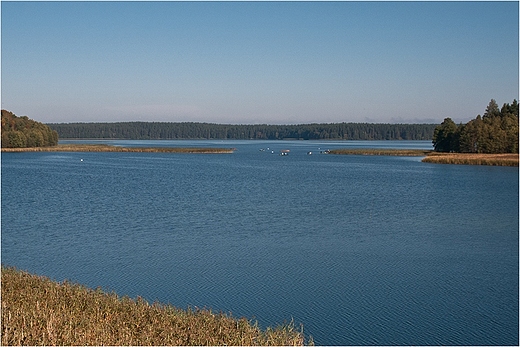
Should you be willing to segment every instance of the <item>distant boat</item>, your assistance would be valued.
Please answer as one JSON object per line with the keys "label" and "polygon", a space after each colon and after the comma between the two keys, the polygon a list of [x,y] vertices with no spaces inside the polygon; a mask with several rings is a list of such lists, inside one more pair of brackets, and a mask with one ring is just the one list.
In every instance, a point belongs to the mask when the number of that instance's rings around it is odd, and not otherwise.
{"label": "distant boat", "polygon": [[280,155],[284,155],[284,156],[289,154],[290,150],[286,149],[285,150],[281,150],[280,153]]}

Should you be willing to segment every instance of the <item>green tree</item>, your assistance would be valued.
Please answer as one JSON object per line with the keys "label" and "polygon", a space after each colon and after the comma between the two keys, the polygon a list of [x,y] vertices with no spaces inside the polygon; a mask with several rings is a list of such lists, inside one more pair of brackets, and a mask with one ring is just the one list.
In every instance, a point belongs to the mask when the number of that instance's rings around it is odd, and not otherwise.
{"label": "green tree", "polygon": [[10,147],[15,148],[20,148],[27,147],[27,141],[26,137],[22,131],[12,131],[8,133],[8,135]]}
{"label": "green tree", "polygon": [[449,123],[444,123],[437,127],[434,133],[434,138],[439,144],[436,150],[441,151],[445,151],[449,148],[450,151],[456,151],[474,153],[518,153],[519,130],[518,117],[518,103],[516,99],[510,104],[506,104],[499,110],[495,100],[491,99],[482,118],[479,114],[476,119],[469,121],[466,125],[461,125],[450,141],[448,140],[449,134],[453,129],[453,124]]}
{"label": "green tree", "polygon": [[491,100],[489,103],[483,116],[484,119],[489,118],[497,117],[500,116],[501,113],[499,108],[498,105],[494,99],[491,99]]}
{"label": "green tree", "polygon": [[518,105],[517,107],[517,112],[516,116],[512,115],[504,116],[502,122],[502,127],[505,129],[507,141],[506,152],[509,153],[519,153],[519,132],[518,109]]}
{"label": "green tree", "polygon": [[458,128],[454,121],[450,117],[445,118],[441,125],[437,126],[434,131],[432,143],[433,143],[435,151],[440,152],[445,152],[458,151],[458,139],[459,135]]}
{"label": "green tree", "polygon": [[9,132],[7,131],[2,131],[1,138],[1,145],[2,147],[7,148],[11,147],[10,145]]}
{"label": "green tree", "polygon": [[27,140],[27,144],[26,142],[27,147],[37,147],[44,146],[45,144],[44,136],[40,130],[35,129],[31,129],[27,134],[26,136]]}
{"label": "green tree", "polygon": [[465,153],[479,153],[479,143],[481,139],[482,125],[482,119],[479,114],[476,119],[470,121],[466,124],[461,126],[459,140],[459,151]]}
{"label": "green tree", "polygon": [[58,145],[58,133],[48,126],[30,119],[26,116],[18,117],[14,114],[6,110],[1,110],[1,124],[2,138],[1,143],[2,147],[30,147],[53,146]]}

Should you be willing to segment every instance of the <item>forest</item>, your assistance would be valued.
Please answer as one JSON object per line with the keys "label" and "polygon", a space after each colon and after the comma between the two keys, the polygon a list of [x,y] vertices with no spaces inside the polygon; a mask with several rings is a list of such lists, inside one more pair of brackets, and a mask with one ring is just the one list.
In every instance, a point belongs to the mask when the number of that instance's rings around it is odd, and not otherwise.
{"label": "forest", "polygon": [[44,147],[50,146],[54,146],[58,144],[58,133],[46,125],[28,118],[27,116],[18,117],[12,112],[5,110],[1,110],[1,147],[6,148]]}
{"label": "forest", "polygon": [[491,99],[482,117],[480,114],[474,119],[465,124],[461,124],[457,125],[451,118],[445,118],[443,122],[435,128],[432,141],[435,151],[440,152],[483,153],[519,153],[519,106],[516,99],[510,104],[506,103],[500,108],[494,99]]}
{"label": "forest", "polygon": [[117,123],[48,123],[50,127],[58,132],[60,138],[77,139],[77,138],[90,139],[106,138],[111,139],[128,139],[137,140],[160,139],[240,139],[282,140],[287,139],[313,140],[431,140],[435,124],[381,124],[359,123],[322,123],[291,125],[269,125],[265,124],[251,125],[218,124],[208,123],[184,122],[179,123],[169,122],[119,122]]}

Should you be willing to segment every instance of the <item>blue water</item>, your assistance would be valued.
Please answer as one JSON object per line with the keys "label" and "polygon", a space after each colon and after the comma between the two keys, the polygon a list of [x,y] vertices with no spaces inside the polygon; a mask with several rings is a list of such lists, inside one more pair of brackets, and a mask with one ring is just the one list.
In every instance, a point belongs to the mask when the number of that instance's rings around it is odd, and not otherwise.
{"label": "blue water", "polygon": [[[256,320],[263,328],[292,320],[320,345],[518,345],[519,271],[518,168],[427,164],[414,157],[342,156],[319,154],[322,150],[347,147],[432,148],[429,142],[399,141],[371,142],[251,141],[100,141],[125,146],[236,147],[235,154],[95,153],[3,153],[1,159],[1,249],[2,263],[60,280],[66,279],[133,297],[140,296],[181,307],[206,307]],[[278,156],[280,149],[291,149],[289,156]]]}

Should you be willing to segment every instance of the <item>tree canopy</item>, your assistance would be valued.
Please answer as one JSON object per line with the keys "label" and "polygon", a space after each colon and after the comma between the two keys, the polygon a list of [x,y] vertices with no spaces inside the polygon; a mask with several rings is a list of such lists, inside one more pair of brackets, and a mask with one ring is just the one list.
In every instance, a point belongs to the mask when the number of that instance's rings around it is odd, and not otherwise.
{"label": "tree canopy", "polygon": [[58,133],[46,125],[28,118],[27,116],[18,117],[12,112],[5,110],[1,110],[1,146],[5,148],[43,147],[48,146],[54,146],[58,144]]}
{"label": "tree canopy", "polygon": [[519,106],[516,99],[510,104],[504,104],[500,110],[498,104],[492,98],[487,107],[483,116],[479,115],[474,119],[465,124],[456,125],[450,118],[445,118],[443,122],[435,128],[432,142],[436,151],[443,152],[484,153],[519,153]]}
{"label": "tree canopy", "polygon": [[116,123],[61,123],[49,124],[49,126],[58,132],[61,138],[100,138],[123,139],[253,139],[274,140],[291,139],[314,140],[334,139],[341,140],[430,140],[436,124],[381,124],[359,123],[321,123],[290,125],[269,125],[265,124],[241,125],[186,122],[182,123],[164,122],[120,122]]}

